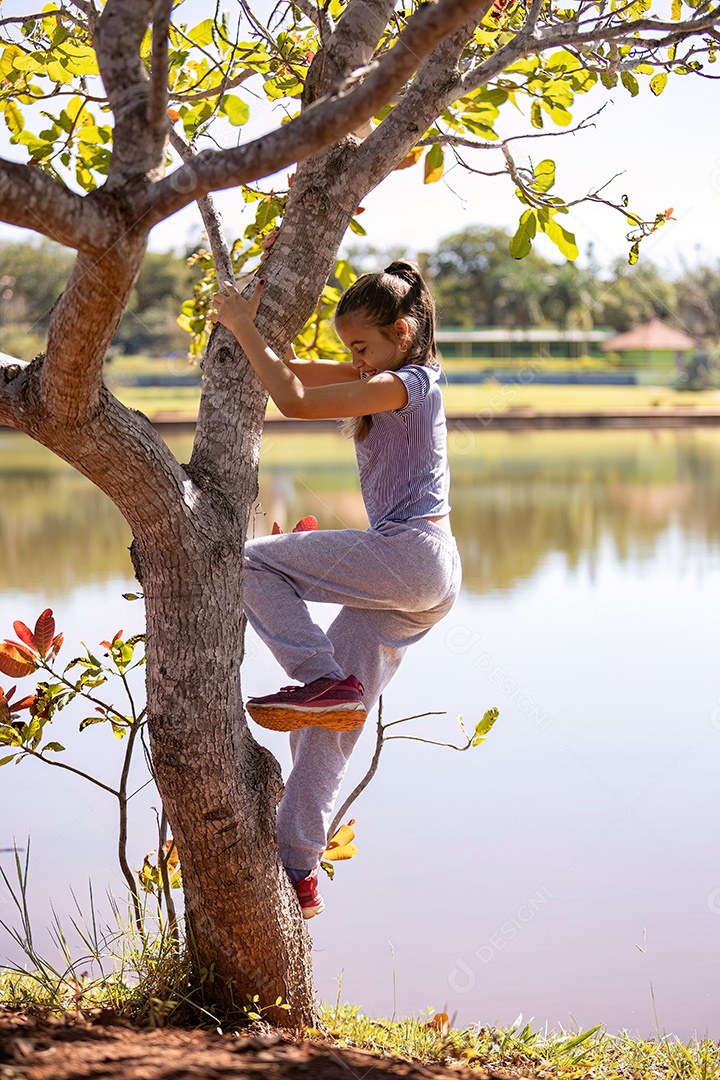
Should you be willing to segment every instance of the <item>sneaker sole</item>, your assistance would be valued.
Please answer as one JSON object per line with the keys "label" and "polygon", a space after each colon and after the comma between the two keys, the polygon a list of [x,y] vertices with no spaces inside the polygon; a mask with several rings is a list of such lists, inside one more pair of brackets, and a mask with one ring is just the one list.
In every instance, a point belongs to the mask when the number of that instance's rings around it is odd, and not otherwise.
{"label": "sneaker sole", "polygon": [[301,913],[304,920],[308,920],[321,913],[325,910],[325,904],[321,900],[320,904],[314,905],[310,907],[301,907]]}
{"label": "sneaker sole", "polygon": [[263,706],[249,702],[246,707],[248,712],[254,721],[267,729],[281,731],[290,731],[312,726],[316,726],[331,730],[340,731],[353,730],[363,725],[367,717],[366,709],[360,703],[327,708],[317,711],[310,709],[301,709],[284,706]]}

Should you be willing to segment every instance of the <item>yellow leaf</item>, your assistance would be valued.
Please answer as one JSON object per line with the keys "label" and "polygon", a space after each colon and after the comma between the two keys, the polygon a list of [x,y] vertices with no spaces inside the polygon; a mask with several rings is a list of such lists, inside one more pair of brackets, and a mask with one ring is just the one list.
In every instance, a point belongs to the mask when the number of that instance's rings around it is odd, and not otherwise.
{"label": "yellow leaf", "polygon": [[328,849],[337,846],[342,846],[352,841],[355,837],[355,831],[352,827],[355,823],[355,819],[351,819],[350,823],[341,825],[336,832],[330,839],[328,843]]}
{"label": "yellow leaf", "polygon": [[347,845],[329,848],[323,853],[323,860],[331,862],[338,861],[342,861],[350,859],[356,855],[358,851],[356,844],[347,844]]}
{"label": "yellow leaf", "polygon": [[666,86],[668,77],[666,72],[659,72],[651,79],[649,84],[651,91],[655,96],[659,96]]}
{"label": "yellow leaf", "polygon": [[352,841],[355,836],[355,831],[352,827],[355,823],[355,819],[351,819],[349,823],[341,825],[334,835],[330,838],[327,848],[323,854],[322,859],[329,862],[347,860],[357,854],[357,847]]}
{"label": "yellow leaf", "polygon": [[395,171],[402,170],[416,165],[421,158],[423,153],[423,147],[416,147],[395,167]]}
{"label": "yellow leaf", "polygon": [[444,171],[444,153],[441,144],[434,144],[428,152],[425,159],[425,172],[424,183],[428,184],[436,182],[440,180]]}

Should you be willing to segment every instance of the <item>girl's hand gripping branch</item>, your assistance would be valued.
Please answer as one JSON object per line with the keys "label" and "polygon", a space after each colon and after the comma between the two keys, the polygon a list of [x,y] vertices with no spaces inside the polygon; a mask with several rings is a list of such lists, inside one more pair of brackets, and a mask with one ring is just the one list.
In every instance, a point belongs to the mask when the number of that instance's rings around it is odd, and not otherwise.
{"label": "girl's hand gripping branch", "polygon": [[[306,386],[268,346],[254,324],[260,301],[264,282],[259,281],[250,299],[245,300],[230,281],[222,283],[226,292],[214,294],[211,301],[216,313],[211,317],[229,329],[237,339],[253,368],[278,408],[285,416],[309,419],[327,419],[357,416],[402,408],[407,402],[407,392],[403,383],[388,371],[381,371],[366,380],[355,378],[348,382],[316,386]],[[348,375],[354,369],[348,367]]]}
{"label": "girl's hand gripping branch", "polygon": [[215,293],[210,300],[216,312],[210,316],[214,321],[218,321],[233,333],[240,340],[238,331],[242,332],[243,324],[253,325],[257,314],[264,282],[259,280],[249,301],[244,299],[239,293],[235,285],[227,281],[223,282],[223,288],[228,291]]}

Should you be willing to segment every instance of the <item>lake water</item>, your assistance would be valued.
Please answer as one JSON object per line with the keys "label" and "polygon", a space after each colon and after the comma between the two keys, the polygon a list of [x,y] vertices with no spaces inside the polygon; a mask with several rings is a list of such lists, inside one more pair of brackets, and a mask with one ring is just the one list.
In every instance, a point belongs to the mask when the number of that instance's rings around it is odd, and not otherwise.
{"label": "lake water", "polygon": [[[520,1012],[537,1025],[606,1024],[610,1030],[720,1035],[720,863],[718,599],[720,595],[720,432],[457,433],[453,437],[453,519],[465,570],[463,592],[451,615],[410,652],[385,696],[386,721],[436,709],[448,715],[413,722],[398,730],[447,742],[458,736],[457,715],[472,726],[492,704],[501,715],[486,744],[465,754],[407,741],[385,748],[379,774],[354,806],[359,854],[323,886],[327,911],[312,922],[318,992],[334,1001],[340,977],[343,997],[375,1015],[445,1010],[460,1023],[510,1024]],[[87,482],[18,435],[0,437],[0,638],[51,605],[72,649],[80,637],[91,645],[119,629],[142,630],[142,606],[120,598],[133,586],[127,528],[111,504]],[[61,915],[72,911],[71,886],[83,902],[88,882],[123,893],[113,861],[115,822],[110,798],[31,760],[0,771],[0,847],[31,838],[30,902],[40,942],[54,906]],[[350,445],[335,435],[284,435],[271,432],[262,455],[261,502],[253,524],[259,534],[313,512],[325,529],[365,524]],[[76,736],[70,710],[56,721],[53,737],[68,745],[71,760],[107,778],[116,774],[118,744],[102,726]],[[284,677],[265,649],[249,638],[245,692],[267,693]],[[136,798],[131,865],[155,846],[152,788]],[[357,749],[346,789],[363,774],[373,750],[372,722]],[[287,765],[285,737],[262,731],[261,736]],[[9,896],[0,892],[0,919],[12,916]],[[0,956],[14,955],[7,935],[0,931]]]}

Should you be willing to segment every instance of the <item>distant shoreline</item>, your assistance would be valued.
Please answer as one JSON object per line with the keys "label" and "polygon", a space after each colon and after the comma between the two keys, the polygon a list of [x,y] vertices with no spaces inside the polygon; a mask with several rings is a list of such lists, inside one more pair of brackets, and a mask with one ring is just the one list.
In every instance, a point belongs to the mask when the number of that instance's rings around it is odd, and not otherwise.
{"label": "distant shoreline", "polygon": [[[720,426],[720,407],[691,407],[648,407],[606,412],[584,410],[543,412],[527,408],[510,409],[494,413],[487,409],[474,413],[449,415],[447,422],[449,431],[537,430],[542,429],[567,430],[590,429],[681,429]],[[338,422],[332,420],[301,420],[268,415],[265,421],[265,429],[277,432],[314,431],[334,431]],[[190,435],[195,432],[196,418],[187,414],[159,414],[148,419],[159,432],[168,435]],[[13,433],[15,429],[0,425],[0,433]]]}

